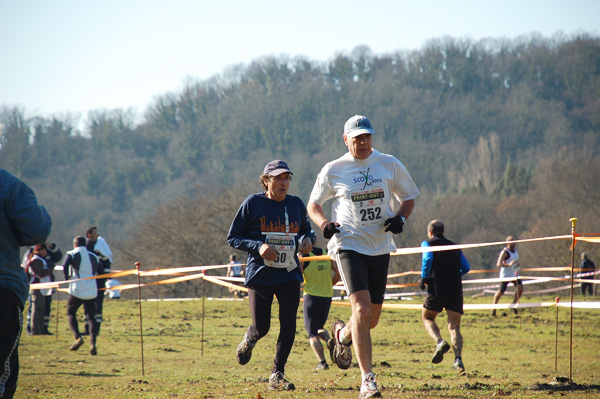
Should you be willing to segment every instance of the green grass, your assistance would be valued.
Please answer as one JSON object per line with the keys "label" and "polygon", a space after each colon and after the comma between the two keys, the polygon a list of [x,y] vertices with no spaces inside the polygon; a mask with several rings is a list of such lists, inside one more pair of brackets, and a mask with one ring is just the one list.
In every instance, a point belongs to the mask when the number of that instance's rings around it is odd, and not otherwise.
{"label": "green grass", "polygon": [[[292,392],[269,392],[267,388],[279,326],[275,316],[268,335],[256,345],[251,362],[245,366],[237,365],[234,352],[250,320],[247,301],[205,300],[204,341],[202,346],[202,301],[143,302],[143,315],[145,375],[142,375],[138,307],[135,301],[105,301],[104,321],[98,341],[98,356],[90,356],[88,342],[76,352],[68,351],[73,338],[67,327],[65,301],[61,300],[58,336],[22,336],[20,349],[21,369],[16,398],[257,398],[259,394],[263,398],[357,398],[361,372],[355,364],[348,370],[340,370],[334,365],[327,371],[315,372],[317,361],[309,346],[303,326],[301,306],[299,311],[296,341],[286,368],[286,375],[298,388]],[[600,397],[600,310],[574,309],[573,364],[573,382],[577,384],[572,390],[539,390],[558,376],[569,377],[569,309],[559,308],[559,348],[558,371],[555,371],[555,331],[556,307],[524,309],[519,319],[513,316],[491,318],[491,311],[467,311],[463,318],[462,331],[465,342],[463,354],[467,376],[456,376],[452,369],[453,356],[450,351],[442,363],[434,366],[430,361],[435,344],[422,327],[419,310],[384,310],[379,326],[372,333],[374,345],[374,367],[384,398],[479,398],[502,397],[536,398],[547,397],[588,398]],[[333,306],[329,320],[348,318],[350,309],[344,306]],[[443,336],[448,339],[445,314],[437,317]],[[466,299],[467,304],[490,302],[492,298]],[[522,302],[552,301],[552,298],[524,298]],[[50,321],[54,333],[56,319]],[[277,315],[277,305],[273,306],[273,314]]]}

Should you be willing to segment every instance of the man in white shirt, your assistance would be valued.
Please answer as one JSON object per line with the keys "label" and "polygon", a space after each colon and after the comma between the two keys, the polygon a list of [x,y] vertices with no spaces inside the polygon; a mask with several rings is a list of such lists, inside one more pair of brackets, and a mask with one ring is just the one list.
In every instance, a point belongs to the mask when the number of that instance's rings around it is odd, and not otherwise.
{"label": "man in white shirt", "polygon": [[[517,303],[522,295],[523,291],[523,283],[518,277],[518,272],[520,268],[518,259],[519,259],[518,251],[516,249],[516,245],[513,241],[516,239],[512,236],[508,236],[506,239],[507,243],[506,247],[501,250],[497,262],[497,266],[500,270],[498,278],[505,279],[511,278],[516,289],[514,298],[512,304]],[[500,283],[499,290],[494,294],[493,303],[497,304],[507,288],[509,281],[504,281]],[[513,307],[513,314],[518,315],[517,309]],[[493,309],[492,315],[496,317],[496,309]]]}
{"label": "man in white shirt", "polygon": [[[375,133],[369,120],[362,115],[355,115],[345,122],[343,138],[349,152],[324,166],[318,176],[312,191],[307,208],[312,221],[322,229],[324,237],[330,239],[327,252],[334,256],[351,303],[352,315],[346,326],[341,320],[335,322],[332,329],[332,336],[335,342],[334,361],[340,368],[346,369],[350,366],[352,357],[350,346],[354,344],[357,359],[362,375],[360,398],[381,397],[372,370],[372,348],[370,330],[377,325],[381,312],[386,285],[390,254],[396,247],[392,235],[402,233],[403,226],[413,209],[415,198],[419,195],[419,191],[404,165],[394,157],[380,152],[372,148],[372,137]],[[333,198],[331,219],[327,218],[323,210],[323,203]],[[394,205],[394,197],[400,204],[397,210]]]}

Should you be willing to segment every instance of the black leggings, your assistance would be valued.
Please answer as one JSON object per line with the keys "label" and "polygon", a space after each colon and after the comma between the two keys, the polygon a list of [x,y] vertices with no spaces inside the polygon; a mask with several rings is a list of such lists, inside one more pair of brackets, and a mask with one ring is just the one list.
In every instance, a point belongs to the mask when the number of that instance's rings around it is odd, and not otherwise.
{"label": "black leggings", "polygon": [[87,300],[83,300],[72,295],[70,295],[67,301],[67,314],[70,327],[76,339],[81,337],[78,324],[76,313],[82,304],[83,305],[86,317],[86,322],[89,326],[90,336],[90,343],[95,345],[96,342],[97,330],[95,314],[96,314],[96,298]]}
{"label": "black leggings", "polygon": [[271,311],[274,296],[276,296],[279,303],[279,311],[280,331],[277,342],[276,350],[272,372],[284,372],[285,365],[294,343],[296,330],[296,317],[300,299],[300,282],[297,281],[281,285],[269,286],[260,286],[252,285],[248,286],[248,296],[252,318],[252,323],[247,330],[247,334],[250,341],[256,342],[266,335],[270,329]]}

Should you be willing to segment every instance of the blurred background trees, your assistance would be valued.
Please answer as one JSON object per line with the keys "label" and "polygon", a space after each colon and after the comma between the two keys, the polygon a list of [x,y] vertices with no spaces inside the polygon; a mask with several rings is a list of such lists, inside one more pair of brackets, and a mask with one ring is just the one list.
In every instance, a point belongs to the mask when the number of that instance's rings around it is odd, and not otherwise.
{"label": "blurred background trees", "polygon": [[[427,222],[435,218],[446,222],[448,237],[460,243],[502,241],[508,234],[523,238],[569,234],[569,217],[579,217],[580,231],[597,232],[600,220],[600,157],[600,38],[584,34],[571,37],[523,37],[513,40],[434,39],[418,51],[377,55],[364,45],[347,54],[337,54],[327,62],[314,62],[301,57],[262,57],[246,66],[235,66],[204,82],[188,82],[181,92],[159,95],[141,118],[129,110],[94,110],[82,130],[70,114],[45,118],[6,104],[0,108],[0,166],[28,182],[54,218],[53,240],[68,251],[73,237],[82,233],[89,224],[97,225],[115,252],[116,268],[129,269],[139,260],[145,269],[226,263],[231,250],[225,236],[237,208],[249,193],[261,191],[257,180],[265,164],[272,159],[285,159],[295,173],[290,192],[307,202],[317,172],[327,162],[345,153],[341,130],[347,118],[357,113],[366,115],[375,127],[374,147],[397,157],[406,165],[422,193],[405,232],[396,241],[401,246],[417,246],[424,239]],[[568,265],[568,243],[562,240],[521,246],[523,267]],[[467,250],[474,269],[493,268],[499,248]],[[198,295],[197,281],[161,288],[167,296]],[[419,267],[419,258],[394,256],[392,272]],[[596,260],[600,251],[592,246],[584,249]]]}

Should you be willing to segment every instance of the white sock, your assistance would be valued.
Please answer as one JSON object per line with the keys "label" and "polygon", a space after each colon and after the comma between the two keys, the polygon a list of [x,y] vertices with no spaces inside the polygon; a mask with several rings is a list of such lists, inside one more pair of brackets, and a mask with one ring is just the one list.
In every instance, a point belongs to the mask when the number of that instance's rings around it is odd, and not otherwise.
{"label": "white sock", "polygon": [[351,341],[351,339],[349,339],[343,334],[344,329],[341,329],[339,332],[338,338],[341,343],[345,345],[349,345]]}
{"label": "white sock", "polygon": [[362,379],[363,383],[371,374],[372,376],[372,380],[374,381],[376,380],[375,375],[373,372],[368,372],[370,373],[362,374]]}

